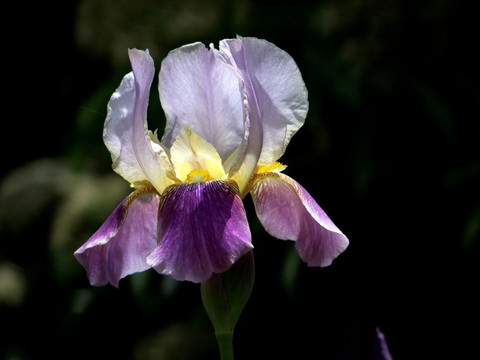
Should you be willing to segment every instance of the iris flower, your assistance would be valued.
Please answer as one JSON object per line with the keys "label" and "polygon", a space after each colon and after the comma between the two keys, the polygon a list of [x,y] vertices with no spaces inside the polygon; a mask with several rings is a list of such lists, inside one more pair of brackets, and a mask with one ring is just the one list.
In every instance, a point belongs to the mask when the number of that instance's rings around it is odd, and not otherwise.
{"label": "iris flower", "polygon": [[97,286],[109,283],[117,287],[120,279],[130,274],[153,268],[159,273],[198,283],[204,282],[213,274],[225,272],[241,257],[252,250],[251,235],[242,199],[250,192],[260,222],[269,234],[279,239],[296,241],[296,248],[301,258],[310,266],[328,266],[348,245],[348,240],[302,186],[281,171],[287,167],[277,161],[284,153],[291,138],[303,124],[308,110],[307,90],[297,65],[287,53],[265,40],[241,37],[221,41],[218,49],[198,43],[186,45],[170,52],[162,62],[159,77],[160,100],[166,115],[166,130],[160,141],[156,132],[149,131],[146,118],[150,88],[155,74],[154,63],[148,51],[128,50],[132,71],[125,76],[109,101],[103,136],[105,144],[111,154],[114,170],[136,189],[123,200],[93,236],[74,253],[86,270],[90,283]]}

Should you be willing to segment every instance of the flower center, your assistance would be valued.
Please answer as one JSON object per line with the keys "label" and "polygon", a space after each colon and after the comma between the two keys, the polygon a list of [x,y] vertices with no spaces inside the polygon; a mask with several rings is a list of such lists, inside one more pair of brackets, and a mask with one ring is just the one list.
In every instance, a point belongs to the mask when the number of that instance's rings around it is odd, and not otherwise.
{"label": "flower center", "polygon": [[194,169],[187,175],[186,182],[189,183],[200,183],[212,180],[210,174],[207,170],[203,169]]}
{"label": "flower center", "polygon": [[224,170],[221,159],[214,146],[192,131],[190,127],[185,126],[180,132],[172,146],[170,152],[170,156],[175,173],[176,178],[182,182],[192,183],[197,183],[215,179],[223,179],[228,177]]}

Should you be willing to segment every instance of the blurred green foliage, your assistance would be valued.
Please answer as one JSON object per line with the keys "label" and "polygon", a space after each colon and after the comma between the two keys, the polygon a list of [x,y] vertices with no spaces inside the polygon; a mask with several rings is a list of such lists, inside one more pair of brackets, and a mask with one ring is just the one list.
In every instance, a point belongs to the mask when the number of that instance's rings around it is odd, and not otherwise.
{"label": "blurred green foliage", "polygon": [[[379,325],[385,334],[394,358],[471,358],[477,350],[478,329],[478,287],[480,220],[480,98],[477,18],[468,1],[342,0],[338,1],[168,0],[81,0],[47,4],[14,5],[12,24],[5,35],[7,101],[2,124],[4,162],[0,187],[0,359],[213,359],[218,357],[212,328],[201,305],[198,285],[178,282],[149,271],[122,279],[119,289],[90,287],[82,267],[75,260],[72,253],[97,229],[130,189],[126,183],[111,171],[110,158],[101,138],[108,99],[129,68],[127,48],[149,48],[158,68],[169,50],[193,41],[214,42],[239,35],[265,38],[288,52],[297,61],[309,91],[310,111],[305,125],[293,139],[282,161],[288,165],[286,172],[302,184],[351,240],[351,246],[327,269],[308,268],[297,258],[292,243],[271,239],[257,222],[251,200],[245,199],[255,247],[257,279],[252,296],[236,328],[235,349],[239,359],[276,358],[372,359],[374,329]],[[162,133],[165,119],[153,83],[148,116],[150,127]]]}

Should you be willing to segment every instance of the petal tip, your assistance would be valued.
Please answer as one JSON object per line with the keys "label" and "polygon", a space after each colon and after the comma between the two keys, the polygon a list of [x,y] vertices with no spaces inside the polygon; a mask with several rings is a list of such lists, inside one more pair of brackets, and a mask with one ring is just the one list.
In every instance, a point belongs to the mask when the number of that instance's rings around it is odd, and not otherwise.
{"label": "petal tip", "polygon": [[331,233],[330,235],[322,236],[314,241],[310,241],[308,247],[303,244],[303,241],[297,241],[296,248],[302,260],[306,262],[308,267],[326,267],[331,265],[334,260],[346,250],[349,244],[349,240],[341,233]]}

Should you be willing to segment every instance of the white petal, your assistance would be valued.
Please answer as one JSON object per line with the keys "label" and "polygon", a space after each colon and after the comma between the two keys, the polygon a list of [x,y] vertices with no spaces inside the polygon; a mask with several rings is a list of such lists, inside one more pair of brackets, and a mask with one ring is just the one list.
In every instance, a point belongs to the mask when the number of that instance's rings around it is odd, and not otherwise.
{"label": "white petal", "polygon": [[[231,51],[234,60],[237,64],[242,63],[243,69],[242,75],[247,86],[248,103],[252,104],[249,111],[256,111],[263,127],[263,145],[258,165],[263,166],[273,163],[282,156],[291,138],[303,124],[308,111],[308,93],[298,67],[290,55],[269,42],[254,38],[240,38],[221,41],[220,50],[226,54]],[[250,114],[251,119],[254,114]]]}
{"label": "white petal", "polygon": [[113,169],[128,181],[133,184],[147,181],[154,185],[160,193],[172,182],[165,174],[171,170],[169,162],[164,150],[159,146],[154,147],[147,130],[146,113],[150,88],[154,75],[153,61],[148,52],[132,49],[129,53],[133,71],[126,75],[108,103],[108,112],[104,127],[104,142],[111,153],[113,164]]}
{"label": "white petal", "polygon": [[244,132],[243,106],[239,81],[228,65],[219,59],[215,49],[207,49],[202,43],[194,43],[179,48],[170,52],[168,56],[163,60],[159,76],[159,90],[161,102],[167,118],[167,124],[162,142],[167,148],[171,147],[181,130],[188,124],[193,131],[215,147],[224,162],[241,144]]}

